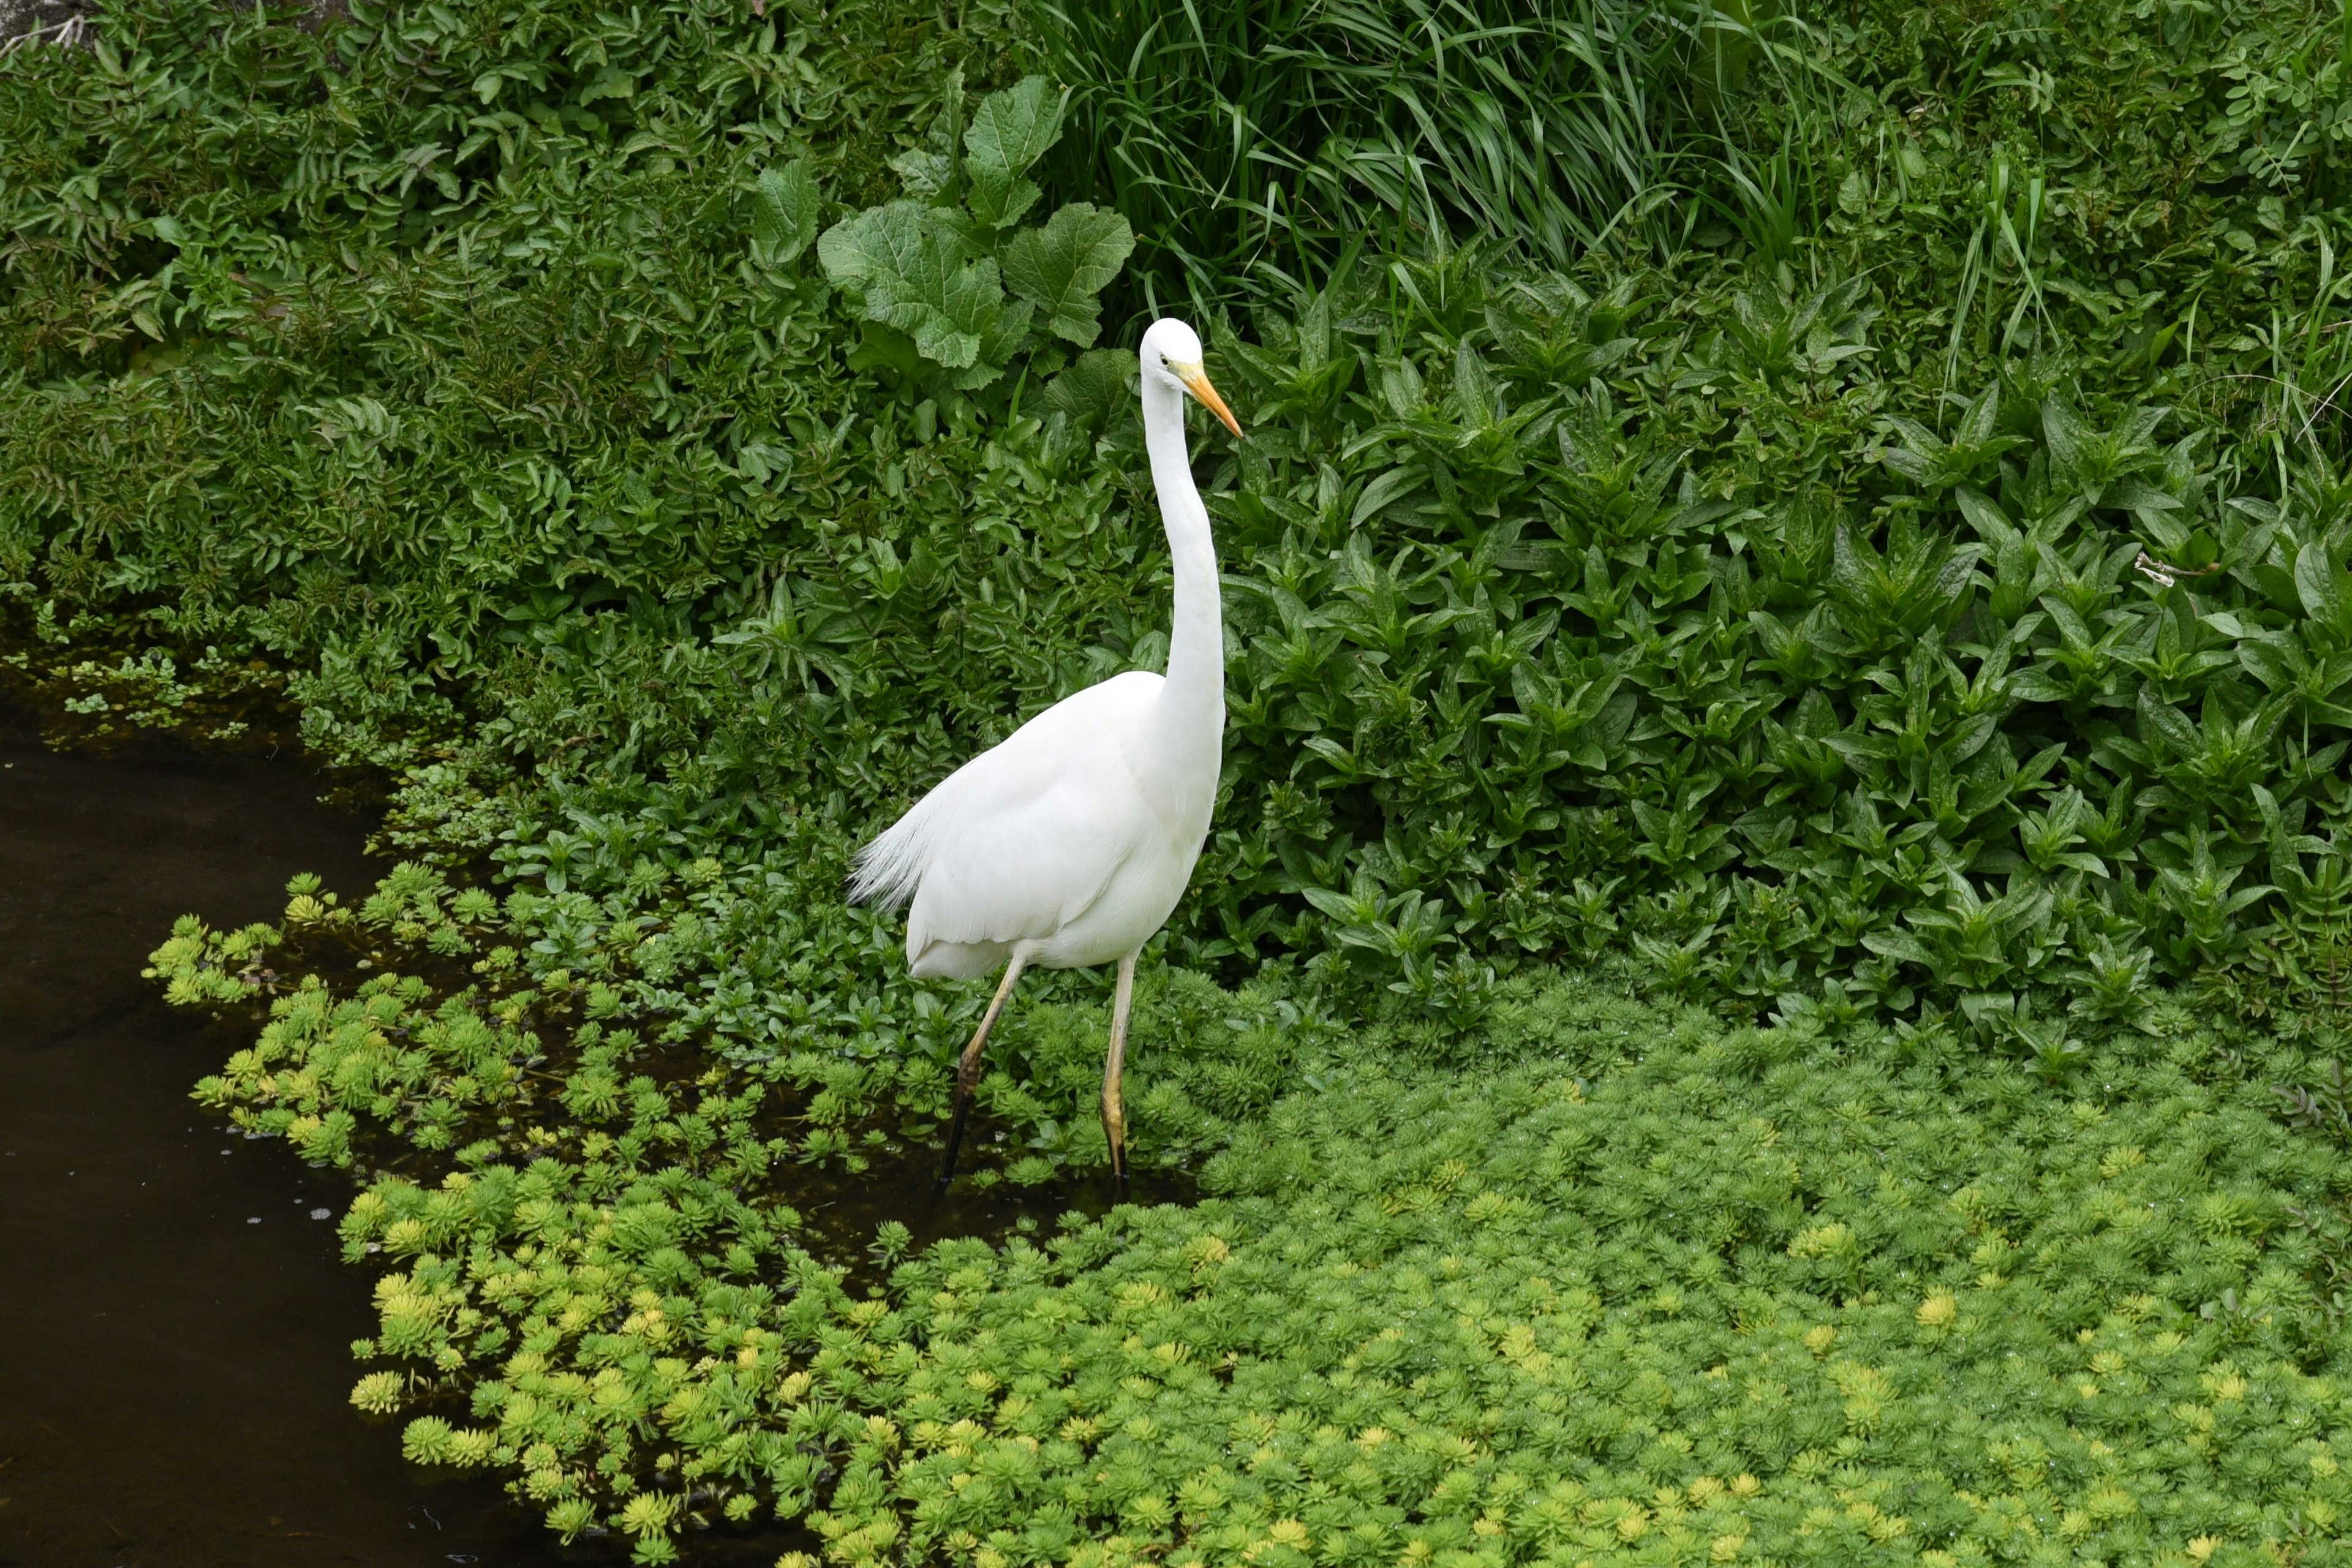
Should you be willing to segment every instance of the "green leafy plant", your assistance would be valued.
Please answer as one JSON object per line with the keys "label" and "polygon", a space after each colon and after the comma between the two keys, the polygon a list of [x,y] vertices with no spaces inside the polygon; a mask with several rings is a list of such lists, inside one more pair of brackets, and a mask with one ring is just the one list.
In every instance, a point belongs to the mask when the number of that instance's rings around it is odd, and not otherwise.
{"label": "green leafy plant", "polygon": [[1135,243],[1125,217],[1078,202],[1060,207],[1040,226],[1017,227],[1041,195],[1026,174],[1063,135],[1063,104],[1039,76],[983,99],[959,141],[952,128],[961,118],[961,78],[952,81],[945,134],[950,153],[914,155],[899,162],[912,195],[857,214],[826,231],[818,245],[826,273],[850,295],[866,329],[863,362],[912,374],[919,359],[957,390],[978,390],[1003,376],[1017,352],[1057,339],[1087,349],[1100,335],[1098,296],[1116,278]]}
{"label": "green leafy plant", "polygon": [[[889,1279],[862,1297],[809,1254],[827,1247],[788,1205],[786,1145],[759,1136],[786,1074],[712,1070],[692,1084],[618,1075],[645,1047],[545,990],[471,986],[428,1012],[422,982],[383,973],[344,996],[314,978],[280,994],[252,1066],[205,1092],[265,1131],[310,1096],[377,1125],[464,1092],[488,1056],[417,1049],[399,1103],[352,1066],[354,1043],[512,1016],[576,1063],[562,1099],[577,1120],[485,1119],[440,1184],[378,1175],[342,1221],[347,1256],[376,1271],[377,1323],[352,1402],[404,1418],[403,1452],[420,1464],[494,1467],[566,1537],[604,1527],[657,1563],[696,1527],[763,1516],[806,1520],[838,1561],[1024,1552],[1051,1562],[1095,1562],[1106,1540],[1198,1562],[1260,1542],[1352,1563],[1470,1548],[1646,1562],[1658,1541],[1726,1558],[1781,1556],[1836,1524],[1849,1552],[1990,1552],[2039,1514],[2083,1551],[2226,1537],[2323,1548],[2341,1506],[2340,1336],[2315,1287],[2326,1226],[2297,1224],[2345,1184],[2342,1142],[2301,1138],[2268,1116],[2272,1095],[2242,1073],[2208,1074],[2224,1042],[2168,1004],[2140,1027],[2085,1039],[2020,1019],[2031,1061],[1956,1056],[1948,1035],[1737,1029],[1587,980],[1515,985],[1483,1020],[1481,1094],[1392,1031],[1277,1028],[1271,1078],[1156,1081],[1142,1098],[1160,1120],[1182,1100],[1214,1127],[1199,1203],[1069,1216],[1048,1242],[952,1240],[910,1255],[905,1226],[883,1225],[869,1249]],[[163,973],[205,973],[280,932],[210,933],[190,921],[156,959]],[[2340,1124],[2341,1073],[2287,1105],[2314,1124]],[[367,902],[395,923],[431,886],[415,871]],[[2303,1081],[2293,1049],[2240,1036],[2265,1070]],[[840,1118],[824,1091],[800,1103],[813,1140]],[[1236,999],[1208,994],[1203,1022],[1221,1034]],[[2110,1088],[2090,1089],[2073,1069],[2089,1053]],[[303,891],[288,930],[322,924]]]}

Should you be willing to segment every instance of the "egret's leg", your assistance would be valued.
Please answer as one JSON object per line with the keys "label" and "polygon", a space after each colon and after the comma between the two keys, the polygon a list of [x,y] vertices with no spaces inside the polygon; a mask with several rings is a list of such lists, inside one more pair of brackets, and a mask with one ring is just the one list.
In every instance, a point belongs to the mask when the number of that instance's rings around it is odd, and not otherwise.
{"label": "egret's leg", "polygon": [[1024,964],[1024,957],[1016,952],[1006,966],[1001,983],[972,1038],[961,1057],[954,1091],[952,1119],[938,1185],[944,1191],[952,1178],[968,1116],[971,1098],[980,1076],[982,1054],[987,1038],[1010,997]]}
{"label": "egret's leg", "polygon": [[1113,1018],[1102,1091],[1101,1112],[1115,1184],[1122,1197],[1128,1183],[1124,1145],[1125,1124],[1121,1084],[1126,1042],[1131,1008],[1136,957],[1134,953],[1118,960]]}

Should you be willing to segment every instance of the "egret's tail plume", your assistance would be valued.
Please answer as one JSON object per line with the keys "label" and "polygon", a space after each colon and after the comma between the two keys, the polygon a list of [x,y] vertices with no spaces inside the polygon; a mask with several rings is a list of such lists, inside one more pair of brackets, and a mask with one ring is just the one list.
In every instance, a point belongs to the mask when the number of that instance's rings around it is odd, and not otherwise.
{"label": "egret's tail plume", "polygon": [[865,847],[856,857],[849,890],[851,902],[877,904],[893,909],[908,901],[914,894],[931,857],[925,803],[920,803],[892,826]]}

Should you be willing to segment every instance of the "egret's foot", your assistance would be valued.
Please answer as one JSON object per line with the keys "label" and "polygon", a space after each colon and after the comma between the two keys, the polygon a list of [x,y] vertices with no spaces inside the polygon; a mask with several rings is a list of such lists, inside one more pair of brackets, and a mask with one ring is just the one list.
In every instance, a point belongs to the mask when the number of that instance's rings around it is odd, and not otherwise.
{"label": "egret's foot", "polygon": [[961,1145],[964,1137],[970,1105],[970,1091],[964,1074],[960,1073],[953,1113],[941,1166],[937,1178],[937,1189],[941,1194],[947,1191],[955,1173]]}
{"label": "egret's foot", "polygon": [[1127,1194],[1129,1181],[1125,1156],[1123,1118],[1113,1106],[1106,1104],[1103,1120],[1116,1194],[1123,1200]]}
{"label": "egret's foot", "polygon": [[1136,957],[1131,953],[1118,962],[1111,1031],[1101,1097],[1101,1112],[1117,1196],[1123,1202],[1128,1194],[1122,1083],[1126,1040],[1130,1018]]}
{"label": "egret's foot", "polygon": [[940,1193],[946,1192],[954,1173],[961,1145],[964,1135],[971,1096],[980,1079],[985,1044],[993,1026],[1013,990],[1026,961],[1017,953],[1008,963],[999,986],[974,1035],[960,1059],[954,1090],[952,1121],[937,1186]]}

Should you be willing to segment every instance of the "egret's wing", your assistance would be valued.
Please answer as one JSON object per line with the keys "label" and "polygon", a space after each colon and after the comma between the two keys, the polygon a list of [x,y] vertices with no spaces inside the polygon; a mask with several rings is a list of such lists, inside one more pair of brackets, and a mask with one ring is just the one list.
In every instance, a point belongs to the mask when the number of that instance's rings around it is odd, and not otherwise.
{"label": "egret's wing", "polygon": [[[948,851],[999,818],[1019,816],[1058,791],[1094,791],[1104,798],[1133,793],[1116,763],[1120,732],[1157,694],[1161,678],[1146,672],[1130,672],[1077,693],[1036,716],[1000,744],[972,759],[943,781],[860,854],[851,897],[894,904],[913,896]],[[1085,801],[1064,796],[1055,810],[1075,819],[1087,814]]]}
{"label": "egret's wing", "polygon": [[935,943],[1008,943],[1047,937],[1075,921],[1097,900],[1139,841],[1144,808],[1123,765],[1114,757],[1061,772],[1043,791],[1023,801],[991,803],[995,808],[943,827],[909,911],[909,952],[919,952]]}

